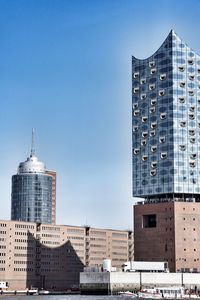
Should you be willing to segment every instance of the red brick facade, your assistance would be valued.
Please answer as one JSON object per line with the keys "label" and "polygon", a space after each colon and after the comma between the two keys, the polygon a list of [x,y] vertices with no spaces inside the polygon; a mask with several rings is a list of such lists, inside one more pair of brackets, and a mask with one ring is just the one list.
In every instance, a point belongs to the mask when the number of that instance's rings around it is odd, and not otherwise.
{"label": "red brick facade", "polygon": [[134,206],[134,253],[136,261],[142,260],[145,261],[168,261],[170,271],[200,271],[200,203],[188,202],[163,202],[165,203],[149,204],[138,204]]}

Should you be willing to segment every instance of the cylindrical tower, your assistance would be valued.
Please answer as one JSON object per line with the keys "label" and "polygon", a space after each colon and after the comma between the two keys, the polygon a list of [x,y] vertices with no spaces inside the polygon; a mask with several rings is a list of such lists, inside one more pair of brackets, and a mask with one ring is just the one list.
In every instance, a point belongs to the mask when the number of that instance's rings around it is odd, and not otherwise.
{"label": "cylindrical tower", "polygon": [[30,157],[28,157],[26,161],[19,164],[18,170],[17,174],[12,176],[12,185],[11,216],[11,220],[26,221],[52,224],[52,177],[46,173],[45,167],[43,163],[39,161],[35,154],[34,148],[32,142],[32,147]]}

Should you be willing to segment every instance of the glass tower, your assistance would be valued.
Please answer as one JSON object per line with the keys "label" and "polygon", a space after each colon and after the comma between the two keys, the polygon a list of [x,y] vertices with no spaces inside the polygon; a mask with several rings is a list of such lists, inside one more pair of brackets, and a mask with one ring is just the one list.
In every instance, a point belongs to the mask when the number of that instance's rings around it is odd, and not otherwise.
{"label": "glass tower", "polygon": [[48,175],[46,172],[44,164],[37,160],[39,159],[35,156],[35,152],[32,145],[31,153],[25,162],[20,163],[17,174],[12,176],[12,185],[11,216],[11,220],[26,221],[52,224],[52,176]]}
{"label": "glass tower", "polygon": [[200,56],[195,53],[174,31],[171,31],[162,45],[153,55],[146,59],[142,60],[132,57],[132,124],[133,190],[133,196],[145,198],[145,202],[167,201],[171,200],[190,201],[200,201]]}

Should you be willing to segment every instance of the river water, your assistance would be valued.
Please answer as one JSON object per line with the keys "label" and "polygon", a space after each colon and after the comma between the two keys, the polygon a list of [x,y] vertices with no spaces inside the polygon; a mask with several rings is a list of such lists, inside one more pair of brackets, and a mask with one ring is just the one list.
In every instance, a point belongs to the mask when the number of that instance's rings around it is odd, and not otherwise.
{"label": "river water", "polygon": [[117,300],[127,299],[127,297],[115,296],[96,296],[90,295],[92,296],[78,295],[61,295],[63,296],[57,295],[49,295],[51,296],[45,295],[41,296],[37,295],[38,296],[25,296],[17,295],[15,296],[0,296],[0,300],[2,299],[11,300]]}

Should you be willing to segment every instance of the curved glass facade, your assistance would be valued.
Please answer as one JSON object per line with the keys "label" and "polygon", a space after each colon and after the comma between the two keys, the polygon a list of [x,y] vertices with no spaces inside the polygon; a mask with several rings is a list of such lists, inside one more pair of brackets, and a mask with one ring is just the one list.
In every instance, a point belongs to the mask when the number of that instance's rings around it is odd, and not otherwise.
{"label": "curved glass facade", "polygon": [[133,196],[146,198],[150,197],[154,198],[159,196],[167,199],[167,195],[176,195],[190,199],[194,198],[199,200],[200,188],[200,155],[199,153],[200,147],[200,57],[173,31],[171,31],[167,38],[158,50],[149,58],[142,60],[132,57],[132,100],[133,150]]}
{"label": "curved glass facade", "polygon": [[52,223],[52,177],[48,175],[42,174],[29,173],[25,174],[18,174],[12,176],[12,199],[11,218],[12,220],[25,221],[44,223]]}

